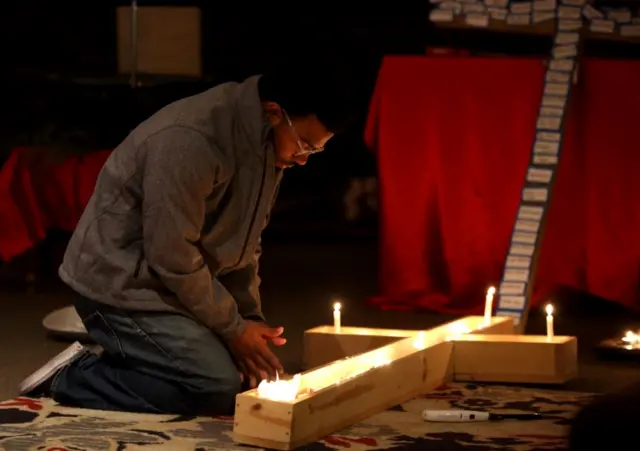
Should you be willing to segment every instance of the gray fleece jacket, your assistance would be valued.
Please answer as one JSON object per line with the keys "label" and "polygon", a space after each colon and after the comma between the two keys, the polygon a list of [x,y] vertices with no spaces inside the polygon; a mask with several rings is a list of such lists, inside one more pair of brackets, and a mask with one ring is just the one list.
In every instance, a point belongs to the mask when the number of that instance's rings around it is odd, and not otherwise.
{"label": "gray fleece jacket", "polygon": [[93,194],[71,239],[59,271],[61,278],[78,293],[93,300],[127,310],[146,311],[176,311],[195,318],[227,340],[231,340],[242,331],[247,317],[262,318],[259,290],[258,261],[260,253],[260,235],[265,226],[279,186],[281,171],[276,169],[270,127],[262,108],[257,89],[258,76],[241,83],[227,83],[169,105],[138,126],[111,154],[100,174]]}

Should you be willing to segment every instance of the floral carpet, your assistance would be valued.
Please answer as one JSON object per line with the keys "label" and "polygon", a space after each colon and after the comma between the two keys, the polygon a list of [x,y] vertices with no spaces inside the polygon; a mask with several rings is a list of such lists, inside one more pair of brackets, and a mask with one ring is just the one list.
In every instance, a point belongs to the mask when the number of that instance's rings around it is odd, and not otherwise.
{"label": "floral carpet", "polygon": [[[510,387],[455,384],[447,386],[376,415],[358,424],[301,448],[304,451],[347,450],[448,451],[468,450],[477,451],[509,450],[518,451],[553,451],[565,449],[565,437],[570,419],[579,408],[594,398],[592,394]],[[0,402],[0,449],[10,451],[166,451],[170,450],[199,451],[245,450],[250,449],[232,442],[232,417],[193,417],[98,411],[61,407],[51,400],[20,397],[9,401]],[[543,418],[532,421],[507,421],[464,423],[426,423],[421,418],[422,409],[458,409],[485,410],[497,413],[535,412],[543,414]]]}

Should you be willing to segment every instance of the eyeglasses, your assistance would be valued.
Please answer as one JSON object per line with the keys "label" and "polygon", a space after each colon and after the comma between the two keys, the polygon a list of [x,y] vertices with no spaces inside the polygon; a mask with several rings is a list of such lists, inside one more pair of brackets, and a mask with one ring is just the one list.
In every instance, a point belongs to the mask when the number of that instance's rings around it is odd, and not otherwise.
{"label": "eyeglasses", "polygon": [[299,151],[293,156],[306,156],[318,153],[324,151],[324,147],[320,147],[316,148],[301,139],[296,130],[290,118],[284,109],[283,111],[283,115],[296,139],[299,147]]}

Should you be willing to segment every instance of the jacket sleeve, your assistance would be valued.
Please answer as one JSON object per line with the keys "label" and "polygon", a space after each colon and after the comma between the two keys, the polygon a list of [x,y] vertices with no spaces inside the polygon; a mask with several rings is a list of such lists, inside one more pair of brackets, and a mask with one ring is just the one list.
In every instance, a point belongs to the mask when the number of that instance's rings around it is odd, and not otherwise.
{"label": "jacket sleeve", "polygon": [[171,127],[152,136],[143,143],[145,147],[142,179],[143,193],[142,207],[144,250],[149,264],[167,288],[177,296],[180,302],[202,322],[228,342],[241,333],[245,325],[233,297],[218,280],[212,278],[199,247],[200,234],[204,223],[206,198],[212,191],[220,170],[219,162],[215,161],[215,151],[203,135],[196,131],[182,127]]}

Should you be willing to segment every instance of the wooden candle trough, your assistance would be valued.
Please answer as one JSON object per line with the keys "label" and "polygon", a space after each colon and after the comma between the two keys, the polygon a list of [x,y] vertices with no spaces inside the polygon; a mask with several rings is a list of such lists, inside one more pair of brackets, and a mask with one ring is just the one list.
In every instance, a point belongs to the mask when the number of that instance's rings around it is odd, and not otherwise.
{"label": "wooden candle trough", "polygon": [[563,384],[577,375],[577,341],[576,337],[558,336],[549,339],[545,336],[513,335],[466,335],[456,339],[454,343],[453,361],[454,369],[454,380],[460,381],[553,384]]}
{"label": "wooden candle trough", "polygon": [[453,380],[536,383],[562,383],[575,376],[577,369],[577,340],[573,337],[526,336],[514,334],[515,328],[513,320],[507,317],[495,317],[486,325],[483,317],[470,316],[424,331],[342,327],[338,333],[332,326],[320,326],[305,332],[305,363],[314,368],[299,375],[299,396],[282,401],[259,395],[256,389],[237,395],[234,425],[234,440],[240,443],[273,449],[288,450],[316,441],[330,434]]}
{"label": "wooden candle trough", "polygon": [[[320,362],[336,356],[337,360],[300,374],[300,395],[294,400],[278,401],[258,396],[257,389],[237,395],[234,427],[234,440],[240,443],[275,449],[288,450],[312,442],[422,393],[428,392],[453,379],[455,340],[467,334],[479,332],[495,334],[513,333],[514,325],[511,318],[496,317],[486,326],[483,317],[466,317],[425,331],[405,331],[343,327],[339,333],[327,326],[316,328],[306,334],[305,345],[320,351],[333,341],[333,349],[323,353]],[[346,352],[362,352],[354,355]],[[369,349],[373,346],[381,346],[375,349]]]}
{"label": "wooden candle trough", "polygon": [[[332,326],[319,326],[304,332],[304,355],[303,360],[305,369],[315,368],[334,361],[375,349],[405,338],[418,336],[425,331],[415,330],[384,329],[353,327],[341,327],[339,332]],[[512,320],[501,317],[493,317],[491,323],[485,326],[482,317],[467,317],[464,321],[472,321],[473,326],[481,325],[483,329],[475,330],[471,327],[463,326],[458,327],[467,327],[467,331],[461,328],[462,332],[490,334],[515,334],[515,327]]]}

